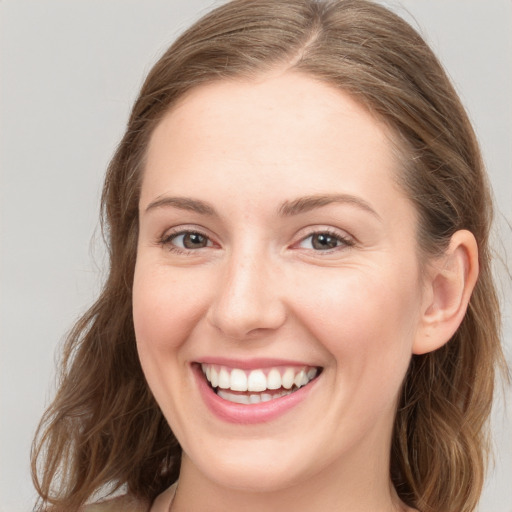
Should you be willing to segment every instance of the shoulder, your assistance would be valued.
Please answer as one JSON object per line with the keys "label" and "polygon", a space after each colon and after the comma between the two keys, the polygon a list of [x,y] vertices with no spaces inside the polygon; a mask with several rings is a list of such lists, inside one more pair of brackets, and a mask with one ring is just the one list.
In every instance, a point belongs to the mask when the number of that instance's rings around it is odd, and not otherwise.
{"label": "shoulder", "polygon": [[92,504],[85,506],[82,512],[148,512],[150,507],[139,500],[127,495],[123,495],[115,498]]}

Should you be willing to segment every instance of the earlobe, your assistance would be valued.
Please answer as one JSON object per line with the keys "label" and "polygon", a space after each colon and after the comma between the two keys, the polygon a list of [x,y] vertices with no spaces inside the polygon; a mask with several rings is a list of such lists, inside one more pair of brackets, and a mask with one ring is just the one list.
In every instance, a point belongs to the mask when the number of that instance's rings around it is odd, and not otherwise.
{"label": "earlobe", "polygon": [[413,347],[413,354],[424,354],[435,350],[447,343],[457,330],[463,320],[470,298],[478,277],[478,246],[472,233],[466,230],[460,230],[453,235],[448,248],[442,256],[437,259],[431,267],[426,285],[426,299],[420,322],[420,326]]}

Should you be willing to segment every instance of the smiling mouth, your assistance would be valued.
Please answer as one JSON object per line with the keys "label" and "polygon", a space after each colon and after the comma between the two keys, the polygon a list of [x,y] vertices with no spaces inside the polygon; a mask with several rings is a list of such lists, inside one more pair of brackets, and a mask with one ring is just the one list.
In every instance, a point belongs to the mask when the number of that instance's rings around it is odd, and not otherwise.
{"label": "smiling mouth", "polygon": [[321,373],[321,368],[308,366],[280,366],[249,370],[228,367],[216,364],[202,363],[200,367],[211,389],[221,398],[230,402],[248,405],[271,401],[291,394],[313,381]]}

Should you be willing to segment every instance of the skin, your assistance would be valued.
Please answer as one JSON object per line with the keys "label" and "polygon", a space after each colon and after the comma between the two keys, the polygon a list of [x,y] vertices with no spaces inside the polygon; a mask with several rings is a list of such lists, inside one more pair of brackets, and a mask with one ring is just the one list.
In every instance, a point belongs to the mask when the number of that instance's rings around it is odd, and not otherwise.
{"label": "skin", "polygon": [[[398,394],[412,354],[435,349],[447,340],[463,314],[475,272],[470,237],[463,235],[450,246],[450,256],[430,277],[422,279],[416,240],[417,216],[414,207],[396,184],[397,165],[388,129],[349,96],[302,74],[282,71],[253,82],[225,81],[196,88],[166,115],[154,131],[149,146],[140,199],[140,228],[133,294],[133,312],[139,355],[148,383],[182,447],[183,459],[173,512],[237,510],[364,511],[412,510],[399,503],[389,476],[390,441]],[[230,424],[214,416],[202,401],[190,365],[207,357],[256,358],[284,358],[323,368],[315,386],[301,403],[270,422],[248,425]],[[342,194],[345,200],[282,216],[278,208],[303,196]],[[204,201],[216,211],[211,215],[165,202],[170,196]],[[185,250],[179,231],[196,230],[208,238],[206,246]],[[333,249],[319,250],[312,235],[328,232],[337,240]]]}

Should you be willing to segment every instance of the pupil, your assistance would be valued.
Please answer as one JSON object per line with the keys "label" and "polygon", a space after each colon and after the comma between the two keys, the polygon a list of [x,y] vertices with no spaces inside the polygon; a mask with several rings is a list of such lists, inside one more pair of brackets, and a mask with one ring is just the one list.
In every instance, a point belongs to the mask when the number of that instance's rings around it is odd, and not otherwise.
{"label": "pupil", "polygon": [[312,244],[315,249],[324,250],[333,248],[337,247],[338,239],[330,235],[326,234],[319,234],[313,236]]}
{"label": "pupil", "polygon": [[184,246],[188,249],[200,248],[206,246],[206,237],[200,234],[196,233],[190,233],[184,236],[183,241]]}

